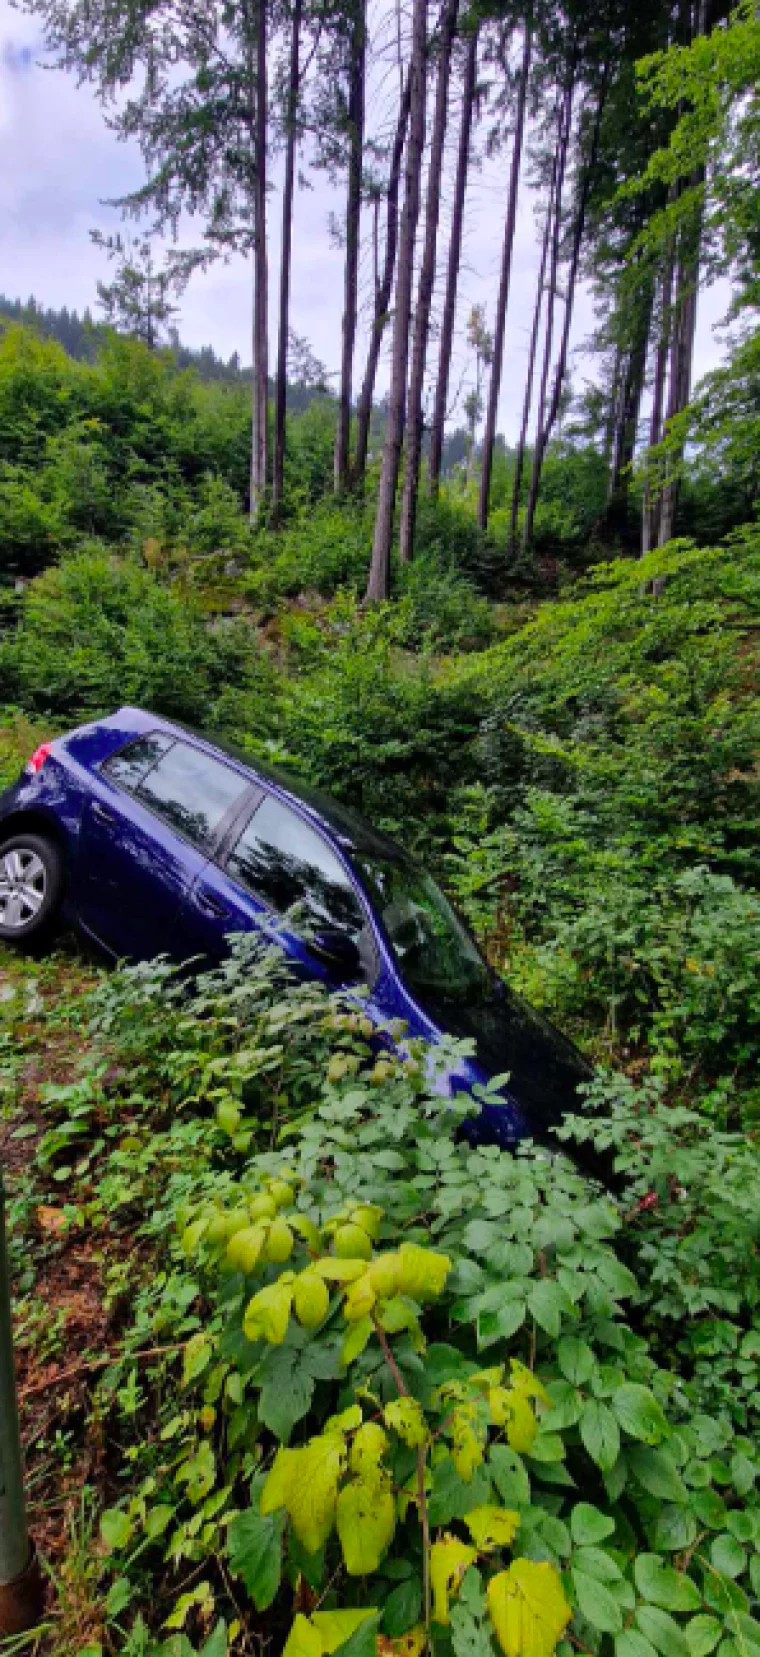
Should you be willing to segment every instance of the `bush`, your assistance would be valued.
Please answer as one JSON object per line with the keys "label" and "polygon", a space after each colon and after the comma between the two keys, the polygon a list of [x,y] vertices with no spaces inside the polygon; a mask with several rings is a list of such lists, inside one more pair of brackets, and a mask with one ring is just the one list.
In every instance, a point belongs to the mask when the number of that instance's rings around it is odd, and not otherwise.
{"label": "bush", "polygon": [[[99,1157],[89,1224],[106,1211],[165,1253],[130,1297],[130,1344],[182,1341],[182,1391],[164,1385],[160,1403],[105,1376],[98,1401],[122,1437],[122,1498],[102,1516],[111,1617],[132,1620],[130,1650],[153,1650],[148,1625],[158,1582],[174,1584],[170,1627],[226,1615],[233,1576],[238,1619],[268,1613],[268,1631],[284,1635],[296,1613],[288,1651],[375,1651],[377,1630],[409,1651],[512,1653],[584,1650],[626,1657],[650,1644],[664,1656],[760,1645],[751,1610],[758,1593],[760,1545],[756,1441],[658,1363],[658,1351],[626,1320],[650,1309],[664,1328],[664,1356],[679,1305],[707,1308],[741,1248],[741,1274],[719,1306],[737,1320],[757,1291],[757,1258],[746,1246],[757,1153],[746,1148],[742,1177],[731,1183],[725,1156],[712,1185],[705,1151],[697,1143],[686,1171],[696,1180],[683,1260],[697,1263],[698,1299],[662,1263],[679,1237],[674,1205],[650,1249],[641,1244],[642,1287],[630,1269],[637,1223],[589,1187],[561,1156],[473,1151],[454,1137],[469,1102],[442,1098],[417,1057],[376,1059],[360,1010],[288,981],[275,951],[259,954],[247,939],[227,966],[189,988],[162,965],[114,974],[91,1001],[90,1084],[52,1090],[40,1160],[53,1180],[75,1145],[80,1167]],[[670,1183],[663,1144],[651,1172],[658,1194]],[[168,1266],[167,1218],[174,1211],[181,1241]],[[631,1149],[635,1193],[650,1175]],[[645,1211],[650,1240],[661,1219],[651,1204]]]}
{"label": "bush", "polygon": [[255,688],[260,665],[248,631],[211,632],[188,596],[161,585],[151,572],[126,558],[118,558],[95,546],[70,557],[35,580],[24,594],[17,628],[0,645],[0,683],[4,700],[14,700],[33,713],[54,712],[57,721],[94,716],[131,700],[172,716],[214,725],[216,703],[226,684],[241,690]]}

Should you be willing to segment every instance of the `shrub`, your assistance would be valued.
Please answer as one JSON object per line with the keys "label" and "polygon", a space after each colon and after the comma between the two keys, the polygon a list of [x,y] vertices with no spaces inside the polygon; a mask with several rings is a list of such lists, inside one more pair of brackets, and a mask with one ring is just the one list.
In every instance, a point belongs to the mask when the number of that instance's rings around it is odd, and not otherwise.
{"label": "shrub", "polygon": [[[590,1189],[563,1157],[471,1149],[454,1136],[469,1102],[442,1098],[418,1060],[378,1059],[368,1047],[362,1011],[284,979],[275,951],[259,955],[247,939],[230,963],[189,990],[162,965],[115,974],[94,997],[89,1094],[58,1088],[50,1096],[51,1130],[39,1153],[53,1175],[75,1142],[79,1166],[101,1157],[89,1223],[105,1208],[166,1250],[167,1216],[175,1210],[181,1240],[173,1262],[131,1296],[132,1342],[182,1339],[182,1396],[165,1387],[158,1422],[145,1395],[130,1401],[116,1374],[101,1383],[100,1409],[121,1412],[129,1481],[121,1502],[102,1516],[113,1617],[153,1604],[158,1575],[174,1575],[176,1601],[169,1626],[225,1613],[233,1575],[240,1617],[269,1612],[269,1632],[293,1626],[287,1650],[375,1652],[378,1628],[405,1651],[527,1654],[583,1649],[627,1657],[650,1646],[664,1657],[760,1643],[750,1609],[758,1592],[757,1447],[739,1423],[700,1408],[624,1314],[679,1291],[675,1268],[653,1283],[642,1248],[643,1287],[625,1262],[632,1240],[615,1205]],[[723,1237],[720,1272],[730,1256],[730,1213],[748,1223],[746,1176],[703,1213],[699,1276],[710,1283],[710,1244]],[[747,1248],[733,1311],[756,1293],[756,1263]],[[703,1168],[699,1196],[712,1204],[706,1159],[697,1147],[689,1171]],[[136,1620],[130,1649],[146,1650],[151,1636]],[[664,1154],[652,1171],[659,1191],[667,1179]],[[91,1060],[107,1052],[109,1076]],[[188,1566],[198,1587],[183,1591]],[[669,1252],[667,1225],[657,1258]]]}
{"label": "shrub", "polygon": [[96,546],[70,557],[35,580],[24,594],[17,631],[6,636],[0,649],[0,683],[6,700],[14,699],[33,713],[53,711],[60,722],[97,714],[132,700],[167,714],[214,725],[215,702],[224,688],[220,676],[241,688],[254,684],[255,655],[249,633],[212,633],[188,597],[160,584],[151,572],[128,559],[116,558]]}

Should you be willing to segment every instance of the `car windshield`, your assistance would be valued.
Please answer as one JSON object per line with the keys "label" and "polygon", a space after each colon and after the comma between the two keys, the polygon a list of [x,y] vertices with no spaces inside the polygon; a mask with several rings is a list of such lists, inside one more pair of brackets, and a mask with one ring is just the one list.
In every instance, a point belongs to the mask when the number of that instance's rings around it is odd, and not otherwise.
{"label": "car windshield", "polygon": [[423,870],[407,860],[387,860],[365,856],[357,857],[367,887],[408,987],[422,1002],[455,1000],[478,1004],[493,993],[493,979],[476,946],[437,883]]}

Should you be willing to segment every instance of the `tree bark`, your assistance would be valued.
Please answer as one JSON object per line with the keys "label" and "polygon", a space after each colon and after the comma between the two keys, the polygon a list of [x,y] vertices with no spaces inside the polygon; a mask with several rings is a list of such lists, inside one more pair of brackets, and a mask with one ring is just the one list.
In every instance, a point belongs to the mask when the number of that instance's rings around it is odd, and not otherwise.
{"label": "tree bark", "polygon": [[517,549],[517,526],[529,422],[533,396],[533,387],[545,281],[554,214],[554,202],[557,177],[558,152],[555,151],[546,215],[528,355],[528,362],[520,431],[516,454],[510,518],[509,556],[514,559]]}
{"label": "tree bark", "polygon": [[366,365],[357,410],[355,455],[353,473],[354,484],[361,486],[365,477],[369,435],[376,378],[382,341],[387,323],[393,286],[398,238],[398,204],[401,169],[409,115],[410,92],[411,80],[407,74],[402,94],[390,163],[387,194],[385,252],[382,276],[376,285],[374,312]]}
{"label": "tree bark", "polygon": [[400,516],[399,553],[402,562],[410,562],[413,552],[423,435],[423,395],[432,295],[435,278],[437,241],[452,48],[460,0],[444,0],[441,12],[438,68],[427,187],[424,241],[419,275],[413,333],[408,403],[405,467]]}
{"label": "tree bark", "polygon": [[624,532],[626,528],[630,471],[635,454],[641,403],[644,387],[647,356],[652,317],[654,293],[652,282],[647,277],[644,289],[638,296],[639,313],[627,350],[622,352],[609,449],[609,475],[605,519],[608,533]]}
{"label": "tree bark", "polygon": [[358,283],[365,107],[365,75],[366,39],[365,0],[355,0],[356,9],[352,33],[350,57],[348,115],[349,125],[349,149],[346,221],[346,248],[340,389],[334,453],[334,487],[337,494],[343,494],[349,485],[352,383],[358,304]]}
{"label": "tree bark", "polygon": [[430,493],[437,496],[439,486],[445,422],[448,409],[448,396],[458,283],[461,260],[465,199],[469,166],[477,74],[478,31],[475,27],[468,42],[462,96],[462,109],[443,312],[433,413],[431,425],[428,470]]}
{"label": "tree bark", "polygon": [[283,496],[286,434],[287,366],[294,192],[300,73],[300,35],[304,0],[293,0],[288,91],[286,117],[286,150],[283,194],[278,347],[276,378],[272,502],[272,519],[275,524],[280,514]]}
{"label": "tree bark", "polygon": [[253,413],[250,509],[252,518],[258,517],[266,493],[268,465],[267,405],[268,401],[268,281],[266,221],[267,95],[267,21],[265,0],[257,0],[255,11],[255,80],[253,209],[254,255],[253,380]]}
{"label": "tree bark", "polygon": [[558,145],[558,153],[554,208],[554,220],[551,238],[551,256],[548,289],[547,314],[532,472],[522,534],[522,551],[525,556],[531,540],[543,458],[546,403],[553,344],[554,317],[557,294],[557,281],[562,225],[562,196],[570,137],[575,79],[575,59],[573,59],[564,93]]}
{"label": "tree bark", "polygon": [[391,383],[367,597],[370,602],[388,597],[390,560],[396,492],[404,427],[415,240],[420,201],[420,176],[425,134],[426,56],[426,0],[413,0],[410,111],[405,177],[405,193],[399,239],[398,267],[391,364]]}
{"label": "tree bark", "polygon": [[519,181],[532,46],[532,26],[529,20],[525,26],[523,51],[518,94],[502,255],[500,282],[496,311],[493,358],[482,450],[478,516],[479,528],[487,529],[494,448],[503,363],[505,330],[517,213]]}
{"label": "tree bark", "polygon": [[[661,312],[659,334],[655,357],[648,448],[653,449],[661,439],[670,338],[672,325],[671,307],[674,267],[672,254],[668,254],[661,282]],[[660,544],[659,537],[660,498],[652,492],[649,465],[645,461],[642,509],[642,557],[653,547]]]}

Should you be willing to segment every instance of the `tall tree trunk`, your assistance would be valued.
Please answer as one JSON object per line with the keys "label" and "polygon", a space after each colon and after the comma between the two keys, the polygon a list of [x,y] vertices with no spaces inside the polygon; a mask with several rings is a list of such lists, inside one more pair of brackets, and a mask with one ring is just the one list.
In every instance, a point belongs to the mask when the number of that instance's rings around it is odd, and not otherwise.
{"label": "tall tree trunk", "polygon": [[558,153],[553,225],[551,241],[551,255],[547,302],[547,314],[533,460],[529,492],[522,532],[522,551],[525,556],[531,540],[544,452],[543,434],[545,427],[547,393],[553,346],[553,335],[560,247],[562,231],[562,197],[570,138],[575,77],[575,59],[574,57],[564,92],[558,143]]}
{"label": "tall tree trunk", "polygon": [[268,456],[267,411],[268,393],[268,278],[266,224],[267,88],[267,21],[265,0],[257,0],[255,11],[255,79],[253,212],[254,248],[253,387],[253,411],[250,508],[253,519],[258,515],[267,490]]}
{"label": "tall tree trunk", "polygon": [[300,81],[300,35],[304,0],[293,0],[289,74],[286,117],[286,150],[283,194],[278,347],[276,378],[272,502],[272,518],[275,523],[280,515],[283,495],[286,435],[287,365],[294,191]]}
{"label": "tall tree trunk", "polygon": [[444,0],[440,18],[439,56],[427,186],[425,228],[414,321],[408,403],[405,469],[400,518],[399,547],[401,562],[409,562],[413,551],[423,434],[423,394],[432,296],[435,277],[437,241],[452,48],[460,0]]}
{"label": "tall tree trunk", "polygon": [[[668,361],[672,323],[671,309],[674,268],[673,253],[668,252],[661,281],[661,316],[655,357],[648,446],[651,450],[661,441]],[[645,461],[642,508],[642,557],[659,543],[660,498],[652,489],[650,462]]]}
{"label": "tall tree trunk", "polygon": [[398,204],[401,170],[409,113],[411,79],[407,74],[402,94],[390,163],[387,194],[385,252],[382,276],[376,285],[374,312],[366,365],[357,409],[356,430],[356,446],[353,473],[355,485],[362,485],[365,476],[369,434],[377,371],[382,341],[387,323],[393,286],[398,238]]}
{"label": "tall tree trunk", "polygon": [[487,528],[494,448],[503,363],[505,330],[517,213],[519,181],[532,46],[532,25],[529,20],[525,26],[523,52],[518,94],[507,206],[504,233],[499,291],[497,299],[492,366],[482,448],[481,470],[478,509],[478,524],[483,531]]}
{"label": "tall tree trunk", "polygon": [[448,410],[448,396],[459,273],[461,262],[465,199],[469,166],[477,77],[478,31],[475,27],[468,41],[462,96],[462,109],[443,312],[433,413],[431,425],[428,470],[430,492],[435,496],[439,487],[445,422]]}
{"label": "tall tree trunk", "polygon": [[404,427],[415,240],[420,201],[420,177],[425,134],[426,55],[426,0],[413,0],[410,111],[405,177],[405,193],[399,239],[398,268],[391,362],[391,383],[367,597],[372,602],[388,597],[390,560],[396,492]]}
{"label": "tall tree trunk", "polygon": [[558,154],[555,150],[546,214],[528,354],[528,361],[520,431],[516,453],[510,518],[509,557],[514,559],[517,549],[517,526],[528,431],[533,395],[533,387],[547,266],[553,226]]}
{"label": "tall tree trunk", "polygon": [[646,364],[653,309],[654,291],[652,282],[647,277],[643,289],[637,296],[638,311],[628,349],[623,353],[609,451],[609,476],[605,517],[608,533],[622,533],[626,530],[630,469],[635,455],[641,402],[644,388]]}
{"label": "tall tree trunk", "polygon": [[354,0],[356,8],[351,43],[348,113],[349,137],[348,186],[347,192],[345,277],[340,388],[334,454],[334,487],[337,494],[345,492],[349,484],[352,383],[358,304],[358,282],[364,136],[366,33],[365,0]]}

